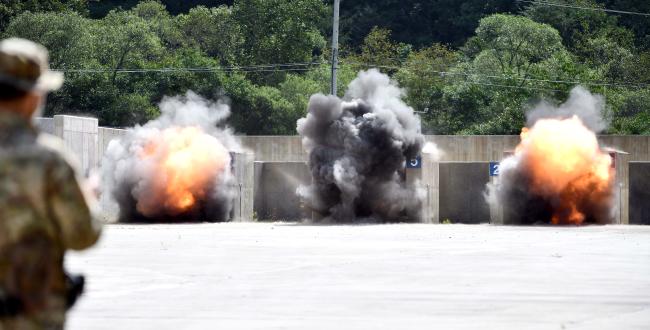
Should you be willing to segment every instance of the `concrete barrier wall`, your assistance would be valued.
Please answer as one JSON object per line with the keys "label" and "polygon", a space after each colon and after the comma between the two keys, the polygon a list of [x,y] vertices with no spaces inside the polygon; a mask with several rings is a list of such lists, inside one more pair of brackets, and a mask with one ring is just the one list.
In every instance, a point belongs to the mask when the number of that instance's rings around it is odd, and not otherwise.
{"label": "concrete barrier wall", "polygon": [[421,183],[426,192],[426,197],[424,205],[423,218],[424,223],[440,223],[439,210],[440,185],[439,168],[440,163],[434,157],[434,155],[428,154],[423,154],[422,157],[423,162],[422,165],[422,178]]}
{"label": "concrete barrier wall", "polygon": [[308,155],[303,149],[301,139],[299,136],[239,136],[240,140],[243,146],[251,150],[255,155],[255,161],[272,162],[306,162],[308,159]]}
{"label": "concrete barrier wall", "polygon": [[271,220],[296,221],[311,218],[311,212],[303,207],[299,197],[295,194],[297,189],[300,185],[307,185],[311,183],[311,175],[308,167],[305,162],[255,162],[255,211],[258,220]]}
{"label": "concrete barrier wall", "polygon": [[76,158],[84,174],[88,175],[91,170],[99,166],[98,152],[102,149],[98,143],[98,133],[99,129],[97,119],[84,117],[58,115],[51,118],[35,118],[34,123],[42,132],[56,136],[63,140],[65,146]]}
{"label": "concrete barrier wall", "polygon": [[[427,141],[435,143],[443,152],[440,161],[447,162],[486,162],[502,160],[505,152],[514,150],[520,140],[519,136],[514,135],[510,136],[448,136],[430,135],[425,137]],[[617,156],[616,170],[617,182],[617,204],[621,206],[616,215],[617,223],[626,224],[629,218],[628,209],[628,192],[629,188],[628,161],[650,161],[650,136],[628,135],[621,136],[615,135],[601,135],[599,139],[601,146],[616,149],[626,153]],[[300,136],[247,136],[242,138],[242,143],[256,154],[256,161],[307,161],[308,155],[302,149]],[[435,200],[436,189],[430,186],[430,195]],[[430,217],[436,223],[435,210],[432,206]],[[422,176],[424,181],[428,176]]]}
{"label": "concrete barrier wall", "polygon": [[[98,127],[96,119],[70,116],[56,116],[52,118],[37,118],[34,123],[44,131],[55,135],[63,139],[66,145],[79,160],[84,173],[88,174],[91,169],[99,167],[109,142],[125,135],[127,130]],[[514,149],[519,141],[519,136],[426,136],[426,140],[437,144],[438,148],[443,151],[440,162],[485,162],[502,160],[505,152]],[[629,195],[630,183],[628,169],[628,162],[650,162],[650,136],[611,136],[607,135],[598,137],[602,146],[627,152],[617,156],[616,166],[618,202],[621,214],[617,214],[617,223],[629,223],[628,201],[633,198]],[[304,164],[309,158],[303,149],[300,136],[240,136],[241,143],[254,154],[254,160],[258,162],[294,162]],[[427,190],[425,222],[438,222],[447,212],[439,209],[440,189],[438,162],[433,161],[424,161],[422,170],[416,176]],[[274,203],[259,200],[259,194],[253,188],[255,211],[264,210],[257,216],[283,218],[283,214],[294,218],[303,216],[286,209],[277,213],[269,212],[268,206]],[[254,186],[260,186],[258,179],[265,181],[267,176],[271,178],[280,174],[268,174],[278,170],[272,164],[266,169],[257,164],[254,168]],[[296,185],[284,186],[280,188],[265,188],[271,195],[280,191],[293,197]],[[298,181],[309,179],[308,172],[296,169]],[[258,209],[261,202],[265,206]],[[287,204],[296,204],[294,200]],[[271,187],[263,184],[262,187]]]}
{"label": "concrete barrier wall", "polygon": [[236,192],[232,213],[232,221],[246,222],[254,220],[254,155],[251,153],[232,153],[233,161],[233,174],[235,177],[237,194]]}
{"label": "concrete barrier wall", "polygon": [[630,185],[629,192],[629,224],[646,225],[650,225],[650,162],[630,162],[629,165]]}
{"label": "concrete barrier wall", "polygon": [[[485,136],[451,136],[425,135],[427,141],[436,143],[440,149],[444,152],[440,161],[478,161],[485,162],[502,160],[504,151],[514,150],[520,140],[519,136],[514,135],[508,136],[499,135]],[[242,144],[255,153],[256,161],[307,161],[308,156],[302,147],[300,136],[241,136]],[[628,135],[624,136],[604,135],[599,137],[601,145],[624,151],[630,154],[630,161],[650,161],[650,136]]]}
{"label": "concrete barrier wall", "polygon": [[39,128],[42,132],[52,135],[55,135],[55,128],[54,119],[52,118],[34,118],[34,125]]}
{"label": "concrete barrier wall", "polygon": [[440,161],[459,162],[481,162],[498,161],[502,159],[505,151],[513,150],[519,142],[519,136],[426,136],[426,141],[435,143],[439,149],[443,151]]}
{"label": "concrete barrier wall", "polygon": [[439,218],[441,222],[449,221],[452,223],[474,224],[490,222],[490,209],[484,197],[485,188],[490,179],[489,174],[489,162],[440,162],[439,167]]}
{"label": "concrete barrier wall", "polygon": [[630,154],[622,152],[609,152],[614,157],[615,175],[614,191],[615,195],[614,206],[615,206],[614,219],[615,224],[629,224],[629,205],[628,201],[629,181],[628,167],[630,160]]}
{"label": "concrete barrier wall", "polygon": [[98,150],[98,120],[93,118],[58,115],[54,117],[54,127],[55,135],[59,137],[64,141],[64,145],[75,155],[81,166],[82,171],[87,176],[92,169],[97,168],[98,162],[97,154]]}
{"label": "concrete barrier wall", "polygon": [[[447,136],[429,135],[425,137],[427,141],[436,143],[443,152],[440,161],[449,161],[456,162],[460,161],[485,162],[502,160],[504,151],[514,150],[519,141],[519,136]],[[241,144],[255,154],[255,161],[272,162],[305,162],[309,159],[302,147],[301,138],[297,136],[240,136]],[[629,153],[629,161],[650,161],[650,136],[615,136],[605,135],[598,137],[602,145]],[[98,156],[100,160],[110,140],[123,136],[127,130],[99,127],[97,131],[98,135]],[[36,123],[44,131],[48,132],[52,131],[52,118],[37,118]],[[625,169],[627,160],[622,160],[621,164]],[[59,117],[82,118],[67,116],[55,116]],[[95,119],[90,119],[96,123]]]}
{"label": "concrete barrier wall", "polygon": [[430,154],[424,153],[421,158],[421,168],[407,168],[405,171],[406,184],[414,189],[421,189],[424,195],[422,207],[421,221],[424,223],[439,223],[439,162]]}

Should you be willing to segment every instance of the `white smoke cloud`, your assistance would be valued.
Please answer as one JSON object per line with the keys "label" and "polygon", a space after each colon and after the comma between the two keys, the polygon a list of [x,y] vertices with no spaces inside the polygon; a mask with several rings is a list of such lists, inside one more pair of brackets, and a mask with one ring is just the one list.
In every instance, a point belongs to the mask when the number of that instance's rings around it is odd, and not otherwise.
{"label": "white smoke cloud", "polygon": [[[231,114],[228,105],[222,102],[210,102],[189,90],[185,96],[165,97],[160,104],[161,116],[145,124],[128,129],[124,137],[110,142],[102,162],[103,194],[107,194],[110,202],[116,203],[119,207],[119,217],[121,221],[162,221],[179,217],[183,220],[204,220],[211,221],[228,220],[235,192],[229,152],[241,151],[241,146],[230,129],[224,126],[223,121]],[[166,205],[164,190],[168,188],[175,178],[164,177],[161,163],[174,147],[169,145],[168,136],[171,129],[196,128],[201,134],[192,141],[184,141],[184,147],[203,147],[205,152],[200,161],[192,163],[186,159],[181,159],[179,166],[187,171],[202,171],[208,173],[209,177],[191,183],[188,189],[198,201],[189,211],[178,214]],[[157,144],[155,150],[151,150],[151,143]]]}
{"label": "white smoke cloud", "polygon": [[583,87],[577,86],[571,90],[568,100],[559,106],[556,106],[546,101],[541,102],[531,111],[527,115],[527,127],[532,127],[537,120],[547,118],[568,118],[577,115],[588,128],[596,133],[602,132],[608,127],[608,123],[603,116],[605,107],[605,101],[602,95],[593,94]]}
{"label": "white smoke cloud", "polygon": [[435,143],[431,142],[427,142],[422,149],[422,154],[426,154],[428,155],[430,160],[435,161],[440,161],[445,154],[443,150],[438,147]]}

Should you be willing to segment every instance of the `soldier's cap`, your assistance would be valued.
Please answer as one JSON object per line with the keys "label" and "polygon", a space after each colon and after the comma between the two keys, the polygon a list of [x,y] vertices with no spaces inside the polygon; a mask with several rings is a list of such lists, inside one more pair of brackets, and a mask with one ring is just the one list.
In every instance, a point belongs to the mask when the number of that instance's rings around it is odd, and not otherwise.
{"label": "soldier's cap", "polygon": [[31,41],[19,38],[11,38],[0,41],[0,83],[7,84],[24,91],[40,91],[44,92],[56,90],[60,88],[63,82],[63,74],[59,72],[50,71],[48,61],[48,52],[45,47]]}

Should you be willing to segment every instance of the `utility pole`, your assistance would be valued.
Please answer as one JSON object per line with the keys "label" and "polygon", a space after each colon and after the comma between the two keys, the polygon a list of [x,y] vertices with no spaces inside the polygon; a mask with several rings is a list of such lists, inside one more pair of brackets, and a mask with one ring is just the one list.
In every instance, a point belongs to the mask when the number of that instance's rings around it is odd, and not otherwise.
{"label": "utility pole", "polygon": [[340,0],[334,0],[334,4],[333,25],[332,44],[331,83],[331,95],[337,96],[337,78],[338,56],[338,47],[339,25],[339,14]]}

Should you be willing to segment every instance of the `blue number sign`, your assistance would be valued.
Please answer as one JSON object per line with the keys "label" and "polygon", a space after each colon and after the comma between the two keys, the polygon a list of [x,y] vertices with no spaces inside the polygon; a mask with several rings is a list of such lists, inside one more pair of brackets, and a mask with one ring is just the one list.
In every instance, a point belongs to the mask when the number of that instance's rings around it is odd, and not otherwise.
{"label": "blue number sign", "polygon": [[418,169],[422,167],[422,165],[421,156],[417,156],[416,158],[409,160],[407,160],[406,165],[407,168],[414,169]]}
{"label": "blue number sign", "polygon": [[489,172],[491,177],[498,176],[499,176],[500,168],[500,163],[498,162],[490,162],[489,167]]}

